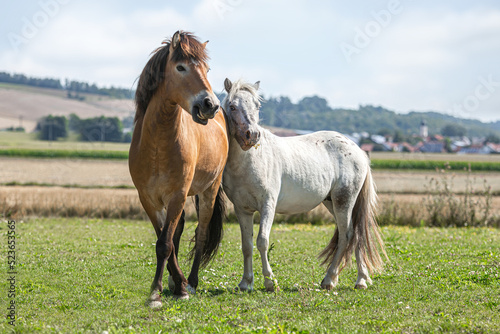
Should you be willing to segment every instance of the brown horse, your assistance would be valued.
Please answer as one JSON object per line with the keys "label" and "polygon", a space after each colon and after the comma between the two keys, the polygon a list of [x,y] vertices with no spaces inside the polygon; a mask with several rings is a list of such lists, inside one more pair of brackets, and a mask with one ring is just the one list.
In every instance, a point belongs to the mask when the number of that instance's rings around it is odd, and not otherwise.
{"label": "brown horse", "polygon": [[[222,112],[218,113],[220,104],[207,79],[208,59],[205,49],[206,43],[201,43],[192,34],[178,31],[166,44],[156,50],[146,65],[139,79],[135,100],[136,106],[135,127],[129,153],[129,169],[143,206],[155,229],[158,238],[156,244],[157,266],[148,301],[150,307],[161,307],[162,279],[165,263],[170,273],[169,286],[175,298],[189,298],[187,289],[194,292],[198,284],[198,272],[200,265],[204,265],[215,255],[222,236],[222,220],[224,213],[224,200],[220,184],[228,152],[228,137],[225,119]],[[199,223],[195,233],[195,245],[191,253],[194,257],[191,273],[187,281],[178,264],[177,257],[184,221],[184,205],[188,196],[198,195],[197,202]]]}

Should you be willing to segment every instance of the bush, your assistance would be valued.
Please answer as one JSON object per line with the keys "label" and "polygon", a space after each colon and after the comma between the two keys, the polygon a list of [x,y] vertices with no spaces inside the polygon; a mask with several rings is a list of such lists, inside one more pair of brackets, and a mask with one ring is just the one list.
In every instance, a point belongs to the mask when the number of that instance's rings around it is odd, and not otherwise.
{"label": "bush", "polygon": [[49,116],[42,118],[37,124],[36,130],[39,131],[39,139],[43,140],[47,140],[54,141],[60,138],[66,138],[68,135],[68,128],[67,121],[66,117],[62,116],[57,116],[49,115]]}
{"label": "bush", "polygon": [[427,225],[431,226],[444,227],[454,226],[459,227],[466,227],[491,226],[494,219],[491,212],[491,204],[492,196],[491,189],[486,180],[483,180],[482,189],[475,189],[475,180],[471,179],[471,168],[469,164],[467,171],[466,189],[464,193],[459,196],[453,190],[453,184],[454,174],[449,174],[449,166],[443,169],[437,171],[441,174],[441,178],[431,178],[427,189],[428,195],[424,203],[428,214]]}

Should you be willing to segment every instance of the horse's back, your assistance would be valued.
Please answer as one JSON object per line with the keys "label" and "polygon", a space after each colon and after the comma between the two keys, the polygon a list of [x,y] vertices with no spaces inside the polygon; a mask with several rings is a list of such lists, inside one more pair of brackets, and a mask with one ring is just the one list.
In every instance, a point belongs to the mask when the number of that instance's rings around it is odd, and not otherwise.
{"label": "horse's back", "polygon": [[297,213],[307,211],[312,209],[336,192],[355,192],[360,190],[351,188],[360,188],[369,167],[369,163],[366,154],[353,142],[341,134],[333,131],[322,131],[306,135],[291,137],[276,137],[276,145],[272,155],[280,161],[282,167],[281,184],[277,205],[277,213]]}

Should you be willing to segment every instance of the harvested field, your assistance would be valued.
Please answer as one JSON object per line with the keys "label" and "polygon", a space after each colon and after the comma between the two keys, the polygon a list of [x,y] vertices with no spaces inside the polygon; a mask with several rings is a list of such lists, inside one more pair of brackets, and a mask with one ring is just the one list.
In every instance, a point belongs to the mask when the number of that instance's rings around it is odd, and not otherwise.
{"label": "harvested field", "polygon": [[[24,186],[0,186],[0,213],[11,213],[18,217],[39,216],[85,217],[94,218],[127,218],[148,220],[140,203],[135,189],[87,189],[75,188]],[[407,212],[408,214],[423,211],[423,200],[428,195],[408,194],[380,194],[379,199],[379,211],[384,212],[390,210],[392,206],[397,206],[398,210]],[[293,220],[310,221],[314,222],[323,221],[329,222],[333,220],[329,213],[322,205],[305,215],[301,215]],[[188,217],[193,219],[195,215],[193,199],[188,199],[185,209]],[[495,215],[500,215],[500,196],[492,197],[492,210]],[[228,212],[232,213],[232,206],[228,201]],[[289,219],[283,217],[277,217],[277,221]]]}
{"label": "harvested field", "polygon": [[[128,169],[127,161],[51,159],[12,158],[2,157],[0,161],[0,184],[6,184],[14,182],[21,184],[31,183],[36,184],[67,185],[76,185],[88,187],[107,186],[105,187],[133,186]],[[373,174],[379,193],[425,193],[431,179],[440,175],[434,171],[381,171],[375,170]],[[482,191],[482,184],[485,179],[488,185],[492,187],[492,192],[500,193],[500,173],[492,172],[472,173],[471,181],[475,181],[476,188]],[[458,192],[464,192],[467,179],[467,173],[447,173],[451,181],[453,175],[453,189]]]}

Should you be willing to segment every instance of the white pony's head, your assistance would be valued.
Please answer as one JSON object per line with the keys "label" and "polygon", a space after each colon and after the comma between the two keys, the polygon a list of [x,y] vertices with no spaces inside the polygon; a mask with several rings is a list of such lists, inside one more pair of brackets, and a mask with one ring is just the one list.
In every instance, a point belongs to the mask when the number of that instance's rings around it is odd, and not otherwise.
{"label": "white pony's head", "polygon": [[262,99],[258,93],[259,85],[259,81],[254,84],[250,84],[239,80],[233,83],[227,78],[224,80],[224,87],[228,94],[224,100],[222,105],[229,119],[230,134],[234,136],[241,148],[245,151],[256,145],[260,139],[260,127],[258,126],[259,118],[259,111]]}

